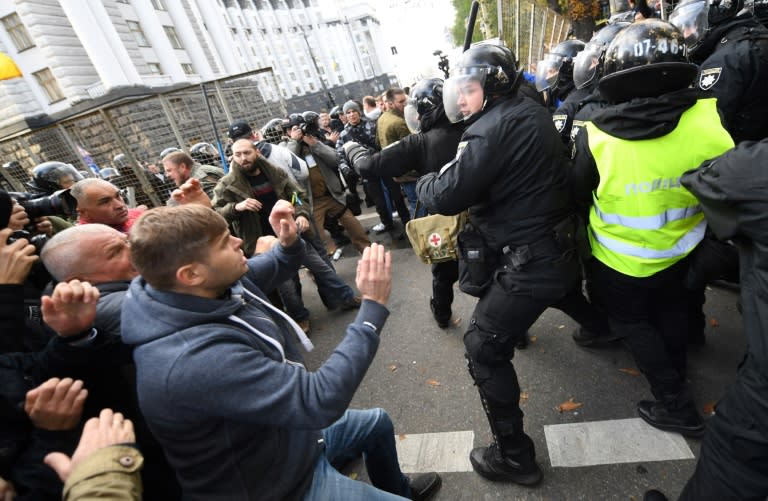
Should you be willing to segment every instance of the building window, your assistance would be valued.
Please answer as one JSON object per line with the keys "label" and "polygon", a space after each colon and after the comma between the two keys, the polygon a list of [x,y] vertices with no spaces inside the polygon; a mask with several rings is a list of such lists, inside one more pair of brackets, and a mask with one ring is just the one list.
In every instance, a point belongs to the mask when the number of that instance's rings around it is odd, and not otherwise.
{"label": "building window", "polygon": [[170,26],[162,26],[171,44],[174,49],[183,49],[180,39],[178,37],[174,27]]}
{"label": "building window", "polygon": [[289,74],[289,79],[292,81],[296,81],[296,77],[295,73],[291,72]]}
{"label": "building window", "polygon": [[152,6],[153,4],[154,9],[164,11],[168,10],[164,4],[163,0],[151,0]]}
{"label": "building window", "polygon": [[189,75],[193,75],[194,73],[194,69],[192,65],[188,63],[182,63],[181,65],[183,70],[185,74]]}
{"label": "building window", "polygon": [[2,18],[2,22],[18,51],[24,50],[34,46],[34,45],[24,25],[17,14],[14,13]]}
{"label": "building window", "polygon": [[50,69],[46,68],[46,69],[33,73],[35,78],[46,94],[51,104],[65,99],[63,93]]}
{"label": "building window", "polygon": [[147,40],[139,23],[135,21],[127,21],[127,24],[137,43],[141,47],[149,47],[151,46]]}
{"label": "building window", "polygon": [[231,31],[233,35],[236,35],[237,33],[237,28],[235,27],[231,27]]}
{"label": "building window", "polygon": [[164,73],[159,63],[148,63],[148,65],[152,74],[161,75],[165,74]]}
{"label": "building window", "polygon": [[304,73],[305,77],[309,78],[311,77],[310,72],[309,70],[304,70]]}
{"label": "building window", "polygon": [[309,89],[314,92],[316,89],[315,84],[311,82],[309,82]]}

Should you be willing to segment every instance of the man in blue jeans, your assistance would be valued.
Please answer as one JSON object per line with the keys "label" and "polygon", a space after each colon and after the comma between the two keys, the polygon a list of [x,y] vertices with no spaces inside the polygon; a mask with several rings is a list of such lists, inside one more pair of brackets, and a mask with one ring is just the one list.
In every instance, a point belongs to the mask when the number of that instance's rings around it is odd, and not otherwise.
{"label": "man in blue jeans", "polygon": [[[304,256],[305,243],[298,237],[293,205],[279,199],[270,213],[269,222],[280,244],[247,260],[241,249],[241,240],[229,234],[226,221],[210,209],[197,206],[166,207],[150,211],[133,226],[130,243],[133,263],[142,276],[133,281],[123,307],[122,324],[123,341],[134,346],[140,407],[178,476],[186,500],[263,500],[428,499],[441,484],[435,472],[408,480],[399,469],[392,422],[382,409],[347,411],[347,407],[374,357],[388,312],[385,306],[391,292],[391,256],[378,244],[366,249],[358,265],[356,282],[363,298],[358,315],[328,360],[315,372],[307,371],[294,341],[297,337],[308,350],[312,345],[291,318],[270,305],[264,294],[296,272]],[[372,485],[357,482],[339,473],[335,467],[363,454]]]}

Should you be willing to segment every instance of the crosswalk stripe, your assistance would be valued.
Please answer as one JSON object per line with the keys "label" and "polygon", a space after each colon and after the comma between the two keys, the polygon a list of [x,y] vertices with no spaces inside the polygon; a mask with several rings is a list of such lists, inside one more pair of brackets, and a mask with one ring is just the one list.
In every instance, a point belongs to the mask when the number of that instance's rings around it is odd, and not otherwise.
{"label": "crosswalk stripe", "polygon": [[681,435],[662,431],[652,427],[638,418],[629,419],[550,425],[543,426],[552,467],[575,467],[606,464],[691,459],[695,458],[685,439]]}
{"label": "crosswalk stripe", "polygon": [[469,461],[469,454],[473,448],[474,438],[474,431],[458,431],[454,432],[430,433],[401,435],[395,437],[396,446],[401,469],[404,473],[447,472],[468,472],[473,470]]}

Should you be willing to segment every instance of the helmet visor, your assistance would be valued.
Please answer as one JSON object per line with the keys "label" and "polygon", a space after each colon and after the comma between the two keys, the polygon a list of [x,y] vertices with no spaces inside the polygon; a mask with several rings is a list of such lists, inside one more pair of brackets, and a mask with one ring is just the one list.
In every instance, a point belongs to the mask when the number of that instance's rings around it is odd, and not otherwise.
{"label": "helmet visor", "polygon": [[410,99],[408,103],[404,109],[404,118],[407,126],[412,133],[417,133],[420,131],[420,127],[419,114],[417,110],[417,105]]}
{"label": "helmet visor", "polygon": [[462,74],[452,77],[445,81],[443,88],[443,102],[446,115],[452,123],[456,123],[460,121],[468,119],[483,109],[485,100],[484,91],[484,86],[487,72],[486,68],[477,68],[476,71],[468,71],[471,69],[463,68]]}
{"label": "helmet visor", "polygon": [[695,48],[701,41],[708,28],[708,10],[706,1],[702,0],[688,3],[682,3],[677,6],[669,17],[669,21],[679,29],[683,34],[686,45],[689,49]]}
{"label": "helmet visor", "polygon": [[599,43],[590,42],[583,51],[579,52],[574,59],[573,80],[577,89],[582,89],[597,81],[597,75],[600,64],[600,59],[604,50],[605,46]]}
{"label": "helmet visor", "polygon": [[563,56],[555,54],[547,54],[544,59],[538,62],[535,80],[536,89],[540,92],[544,91],[553,87],[557,81],[560,69],[564,60]]}

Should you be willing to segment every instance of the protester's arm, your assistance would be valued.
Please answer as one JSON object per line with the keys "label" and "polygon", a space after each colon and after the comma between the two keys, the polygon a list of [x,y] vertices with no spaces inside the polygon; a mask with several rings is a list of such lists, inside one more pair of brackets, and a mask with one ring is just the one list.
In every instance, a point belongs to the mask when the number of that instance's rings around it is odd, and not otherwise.
{"label": "protester's arm", "polygon": [[109,409],[103,409],[98,418],[92,418],[86,423],[78,446],[71,458],[60,452],[48,454],[45,458],[45,463],[54,469],[64,483],[63,501],[86,501],[97,500],[138,501],[142,499],[142,487],[140,473],[144,458],[132,444],[135,440],[133,424],[119,413],[114,413]]}
{"label": "protester's arm", "polygon": [[[173,382],[170,398],[187,408],[199,408],[227,420],[308,429],[319,429],[330,425],[344,413],[375,355],[381,331],[388,315],[386,306],[391,288],[391,255],[377,244],[365,249],[357,271],[357,285],[364,298],[356,319],[347,329],[345,337],[322,366],[313,373],[299,366],[272,359],[243,340],[242,332],[223,325],[215,338],[207,336],[199,345],[181,354],[183,360],[176,363],[169,377]],[[206,357],[228,360],[228,365],[238,369],[229,371],[219,371],[216,378],[206,377],[206,366],[195,359],[201,353],[206,353]]]}
{"label": "protester's arm", "polygon": [[211,200],[207,192],[200,181],[195,178],[190,178],[179,187],[172,192],[171,197],[178,205],[195,204],[210,208],[213,208]]}
{"label": "protester's arm", "polygon": [[289,279],[298,269],[304,259],[304,241],[298,237],[298,228],[294,219],[295,209],[287,200],[278,200],[270,215],[270,223],[281,245],[273,245],[268,252],[260,253],[249,259],[249,278],[257,284],[262,291],[268,293],[281,283]]}
{"label": "protester's arm", "polygon": [[79,380],[52,378],[27,393],[24,409],[36,428],[51,431],[66,431],[75,428],[79,422],[82,414],[84,404],[88,394],[87,390],[83,386],[83,382]]}

